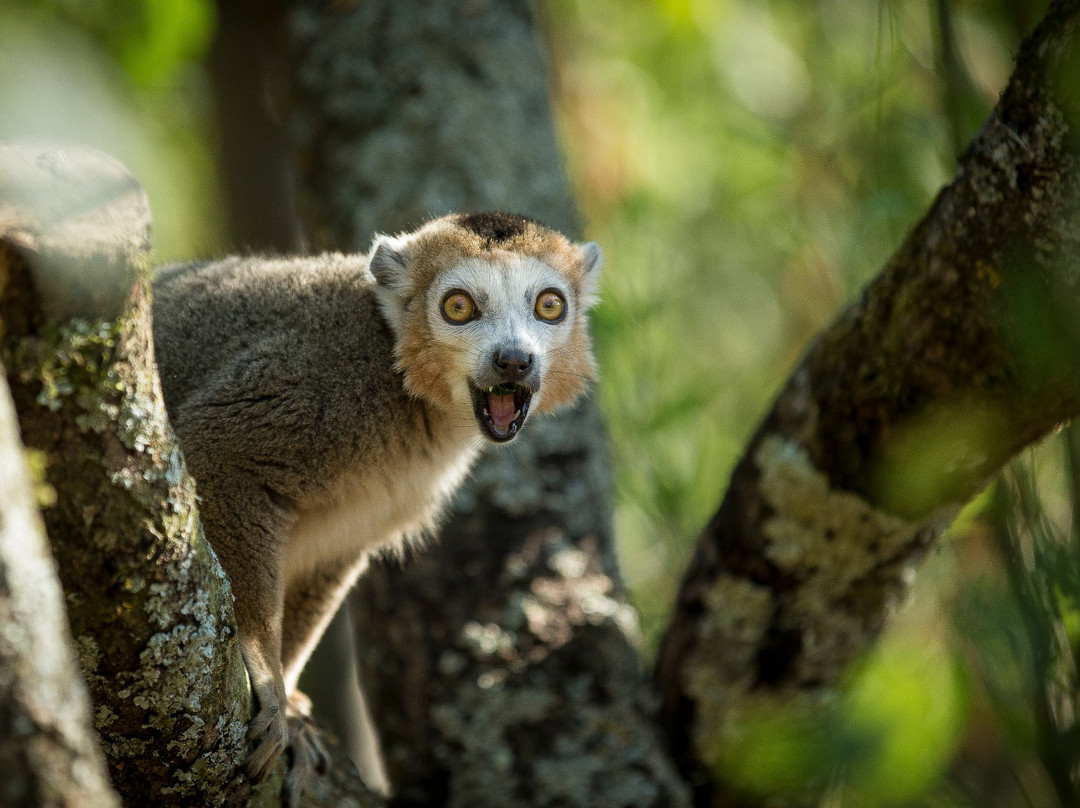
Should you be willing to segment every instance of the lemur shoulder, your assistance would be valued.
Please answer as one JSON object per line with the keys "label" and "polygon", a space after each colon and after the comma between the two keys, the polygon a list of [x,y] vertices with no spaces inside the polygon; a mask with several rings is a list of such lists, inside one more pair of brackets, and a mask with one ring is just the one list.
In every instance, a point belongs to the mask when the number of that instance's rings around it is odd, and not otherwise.
{"label": "lemur shoulder", "polygon": [[578,244],[528,218],[506,214],[449,215],[399,236],[377,236],[369,254],[281,258],[240,257],[163,268],[154,279],[154,339],[167,411],[198,489],[203,527],[233,585],[240,644],[258,705],[248,733],[253,746],[245,771],[255,782],[264,779],[286,747],[293,753],[285,796],[295,803],[311,770],[325,768],[326,759],[296,681],[319,636],[371,554],[429,531],[484,443],[513,441],[531,413],[546,413],[577,398],[595,373],[585,314],[595,301],[600,253],[596,244]]}

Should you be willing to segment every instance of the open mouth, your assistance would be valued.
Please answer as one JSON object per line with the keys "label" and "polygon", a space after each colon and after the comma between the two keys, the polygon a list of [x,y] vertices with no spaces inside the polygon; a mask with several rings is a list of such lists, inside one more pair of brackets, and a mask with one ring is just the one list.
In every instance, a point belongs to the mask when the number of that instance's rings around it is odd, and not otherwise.
{"label": "open mouth", "polygon": [[497,442],[505,442],[515,437],[525,420],[528,413],[533,391],[525,386],[513,383],[505,383],[485,389],[474,388],[473,392],[475,413],[478,421],[486,430],[490,438]]}

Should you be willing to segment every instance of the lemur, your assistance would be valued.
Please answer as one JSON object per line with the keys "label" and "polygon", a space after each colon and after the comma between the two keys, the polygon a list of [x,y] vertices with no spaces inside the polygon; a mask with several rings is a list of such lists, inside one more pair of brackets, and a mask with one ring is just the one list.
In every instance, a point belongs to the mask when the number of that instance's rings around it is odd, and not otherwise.
{"label": "lemur", "polygon": [[377,236],[368,255],[329,254],[296,258],[239,257],[162,268],[155,276],[153,314],[156,356],[168,414],[197,487],[204,531],[232,583],[239,642],[258,707],[247,732],[252,746],[244,771],[253,782],[263,781],[286,748],[292,760],[283,796],[295,805],[311,772],[327,765],[306,697],[296,688],[300,672],[332,615],[372,554],[428,533],[485,442],[506,443],[518,436],[529,414],[549,412],[576,399],[596,374],[585,313],[595,303],[601,253],[596,243],[578,244],[524,216],[487,213],[443,216],[408,234]]}

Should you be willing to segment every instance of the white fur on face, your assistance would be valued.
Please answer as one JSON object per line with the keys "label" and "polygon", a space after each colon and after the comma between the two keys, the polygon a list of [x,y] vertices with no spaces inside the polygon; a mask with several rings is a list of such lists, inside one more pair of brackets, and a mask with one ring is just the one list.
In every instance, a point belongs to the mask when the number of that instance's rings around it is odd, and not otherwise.
{"label": "white fur on face", "polygon": [[[482,387],[492,384],[492,357],[497,350],[518,350],[533,356],[539,390],[534,397],[534,408],[543,394],[543,377],[553,360],[552,354],[569,343],[572,322],[582,312],[566,277],[544,262],[529,256],[509,254],[504,259],[495,261],[468,259],[441,273],[426,295],[426,310],[433,338],[451,349],[455,365],[451,370],[454,398],[460,404],[471,407],[470,383]],[[472,297],[480,316],[472,321],[459,325],[446,322],[441,313],[442,301],[447,293],[458,288]],[[557,323],[543,321],[535,315],[536,300],[540,293],[550,288],[558,291],[566,302],[566,315]]]}

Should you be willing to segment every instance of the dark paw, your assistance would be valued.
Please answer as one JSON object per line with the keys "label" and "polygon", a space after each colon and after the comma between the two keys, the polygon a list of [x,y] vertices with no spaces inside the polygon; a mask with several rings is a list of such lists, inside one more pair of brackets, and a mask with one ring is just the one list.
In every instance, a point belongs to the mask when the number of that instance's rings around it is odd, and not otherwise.
{"label": "dark paw", "polygon": [[283,795],[285,806],[298,806],[305,787],[312,773],[325,774],[329,766],[329,756],[320,738],[318,727],[310,717],[310,703],[302,693],[296,692],[288,698],[287,719],[289,739],[288,744],[290,763],[289,772],[286,778]]}
{"label": "dark paw", "polygon": [[244,768],[246,776],[255,783],[259,783],[266,779],[281,754],[287,748],[289,737],[289,727],[285,712],[279,708],[273,709],[263,708],[249,724],[247,736],[248,742],[254,744],[254,748],[249,755]]}

